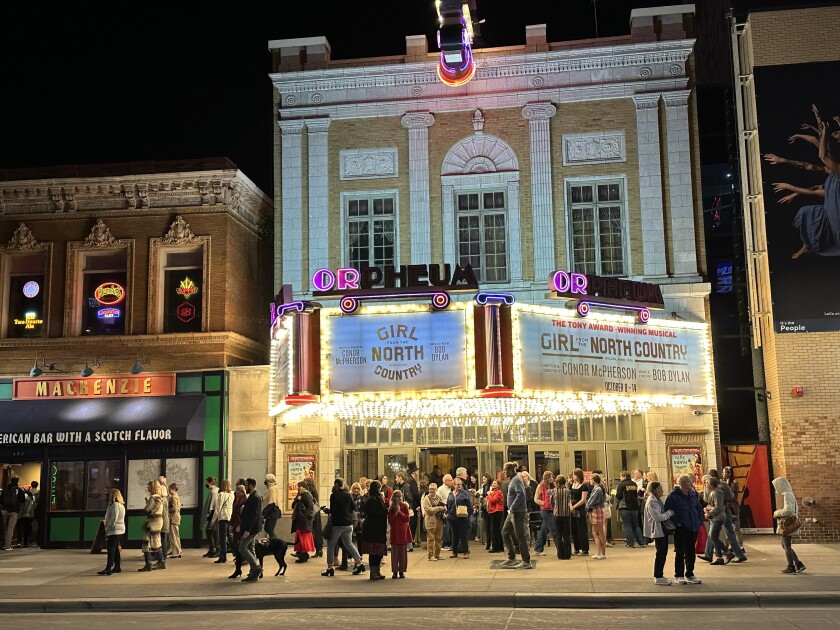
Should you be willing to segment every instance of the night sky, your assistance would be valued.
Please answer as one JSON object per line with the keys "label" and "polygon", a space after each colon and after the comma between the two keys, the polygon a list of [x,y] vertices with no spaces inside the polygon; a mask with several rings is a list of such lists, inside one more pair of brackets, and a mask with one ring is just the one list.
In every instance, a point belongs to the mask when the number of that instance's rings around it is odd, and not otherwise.
{"label": "night sky", "polygon": [[[323,35],[331,42],[333,58],[403,54],[405,35],[425,33],[433,42],[436,20],[432,0],[377,0],[366,2],[283,2],[246,2],[220,5],[189,3],[118,3],[110,14],[97,9],[84,14],[83,3],[18,3],[4,7],[4,33],[0,38],[2,94],[0,110],[0,169],[227,156],[269,196],[272,189],[272,94],[268,40]],[[486,19],[479,45],[489,47],[523,44],[526,24],[547,23],[549,42],[595,36],[592,0],[547,0],[527,3],[508,0],[478,0],[479,17]],[[597,0],[600,36],[627,34],[631,8],[671,4],[666,0]],[[791,0],[738,1],[738,5],[759,4],[791,5]]]}

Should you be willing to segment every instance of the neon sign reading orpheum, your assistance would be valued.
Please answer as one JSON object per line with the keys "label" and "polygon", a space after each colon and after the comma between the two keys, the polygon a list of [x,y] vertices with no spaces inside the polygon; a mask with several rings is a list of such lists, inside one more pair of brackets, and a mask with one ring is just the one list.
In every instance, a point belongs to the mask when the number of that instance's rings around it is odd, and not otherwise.
{"label": "neon sign reading orpheum", "polygon": [[334,271],[327,269],[319,269],[313,274],[312,283],[314,287],[313,297],[340,297],[340,307],[342,311],[349,314],[355,312],[362,301],[373,299],[396,299],[428,297],[434,309],[446,309],[451,301],[448,293],[452,291],[478,291],[478,281],[470,265],[446,265],[403,265],[399,267],[363,267],[359,270],[351,268],[341,268]]}
{"label": "neon sign reading orpheum", "polygon": [[610,277],[604,277],[564,271],[555,271],[549,276],[548,285],[552,294],[548,297],[577,300],[576,309],[579,316],[586,317],[590,312],[592,306],[635,311],[639,322],[644,323],[650,321],[650,308],[659,309],[664,308],[664,300],[658,285]]}

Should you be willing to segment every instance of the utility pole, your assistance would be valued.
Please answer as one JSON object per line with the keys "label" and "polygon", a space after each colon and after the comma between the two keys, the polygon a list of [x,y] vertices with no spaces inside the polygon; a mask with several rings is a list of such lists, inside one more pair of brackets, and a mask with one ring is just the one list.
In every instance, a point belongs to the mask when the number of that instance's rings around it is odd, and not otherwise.
{"label": "utility pole", "polygon": [[599,36],[599,29],[598,25],[597,8],[597,0],[592,0],[594,14],[596,37],[597,39]]}

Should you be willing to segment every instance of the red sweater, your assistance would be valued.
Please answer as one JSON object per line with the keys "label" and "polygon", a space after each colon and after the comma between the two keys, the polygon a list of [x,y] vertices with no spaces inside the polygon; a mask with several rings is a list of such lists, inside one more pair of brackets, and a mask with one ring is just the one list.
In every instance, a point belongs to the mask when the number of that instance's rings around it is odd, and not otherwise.
{"label": "red sweater", "polygon": [[488,513],[502,512],[504,509],[504,497],[501,490],[497,489],[490,492],[488,496],[488,505],[487,509]]}
{"label": "red sweater", "polygon": [[412,541],[409,523],[409,509],[407,503],[401,503],[399,510],[391,509],[388,512],[388,519],[390,526],[390,541],[392,545],[406,545]]}

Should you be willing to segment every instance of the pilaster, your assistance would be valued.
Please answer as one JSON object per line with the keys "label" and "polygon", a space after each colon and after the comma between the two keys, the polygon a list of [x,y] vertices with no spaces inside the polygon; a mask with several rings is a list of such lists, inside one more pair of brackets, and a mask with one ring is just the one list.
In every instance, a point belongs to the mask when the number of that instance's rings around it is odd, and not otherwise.
{"label": "pilaster", "polygon": [[550,120],[556,113],[556,108],[550,103],[533,103],[525,106],[522,111],[523,117],[529,121],[533,231],[534,261],[534,279],[546,279],[555,267],[555,256],[553,214],[552,181],[551,171]]}
{"label": "pilaster", "polygon": [[302,119],[280,121],[281,139],[281,182],[282,242],[283,265],[282,272],[283,282],[291,284],[296,291],[307,291],[308,284],[303,276],[302,245],[302,174],[301,135],[304,124]]}
{"label": "pilaster", "polygon": [[423,264],[431,261],[431,236],[430,213],[428,129],[434,122],[434,116],[427,112],[410,112],[401,117],[401,124],[408,130],[409,140],[409,191],[411,264]]}

